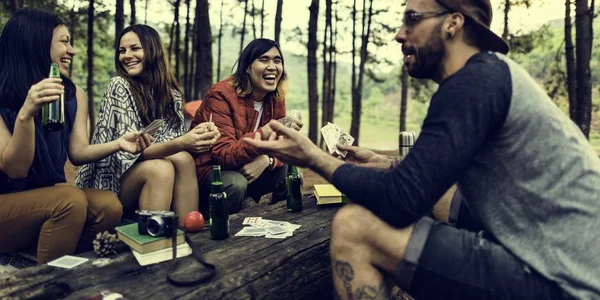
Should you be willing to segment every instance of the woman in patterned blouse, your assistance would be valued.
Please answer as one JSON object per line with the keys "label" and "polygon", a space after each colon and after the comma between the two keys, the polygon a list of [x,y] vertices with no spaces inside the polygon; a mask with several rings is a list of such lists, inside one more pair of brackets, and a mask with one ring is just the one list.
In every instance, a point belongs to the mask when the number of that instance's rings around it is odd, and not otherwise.
{"label": "woman in patterned blouse", "polygon": [[130,129],[141,130],[157,119],[163,119],[164,125],[154,134],[155,142],[138,155],[122,152],[118,152],[103,160],[80,169],[77,180],[78,185],[109,189],[117,193],[126,210],[137,208],[148,210],[172,210],[180,216],[178,225],[182,226],[185,214],[198,208],[198,185],[195,174],[195,164],[191,154],[206,152],[220,135],[215,126],[207,122],[200,124],[188,132],[185,127],[181,89],[172,73],[163,47],[158,32],[147,25],[136,24],[128,27],[121,33],[116,51],[115,61],[117,76],[112,78],[104,96],[93,138],[94,143],[112,139]]}

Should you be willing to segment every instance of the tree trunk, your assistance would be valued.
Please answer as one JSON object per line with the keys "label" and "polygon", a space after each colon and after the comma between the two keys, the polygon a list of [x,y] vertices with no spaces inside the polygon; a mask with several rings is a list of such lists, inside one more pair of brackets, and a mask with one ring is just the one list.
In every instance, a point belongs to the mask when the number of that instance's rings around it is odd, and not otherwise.
{"label": "tree trunk", "polygon": [[185,28],[184,47],[183,61],[184,67],[183,85],[184,93],[184,98],[186,102],[191,100],[190,97],[191,97],[189,89],[190,74],[189,55],[190,55],[189,50],[189,37],[191,33],[190,30],[190,0],[186,0],[186,24]]}
{"label": "tree trunk", "polygon": [[254,0],[252,0],[252,6],[251,10],[252,22],[253,35],[253,39],[256,39],[256,23],[255,21],[256,17],[255,4]]}
{"label": "tree trunk", "polygon": [[[116,46],[121,42],[117,40],[119,37],[124,28],[124,0],[116,0],[115,24],[115,46]],[[70,27],[72,28],[70,29],[74,31],[74,27]]]}
{"label": "tree trunk", "polygon": [[[356,0],[353,1],[352,16],[352,39],[351,37],[352,44],[351,57],[352,55],[351,88],[352,114],[351,127],[354,126],[355,119],[354,116],[354,103],[356,102],[355,98],[357,97],[356,92],[356,27],[357,17]],[[358,145],[359,139],[355,138],[356,144],[354,145]],[[350,134],[355,137],[351,132]],[[365,1],[367,0],[362,0]]]}
{"label": "tree trunk", "polygon": [[11,8],[13,12],[17,12],[16,11],[23,8],[23,1],[25,0],[12,0],[11,3]]}
{"label": "tree trunk", "polygon": [[[325,0],[326,5],[325,10],[325,27],[323,32],[322,53],[323,65],[322,88],[322,106],[321,127],[325,125],[329,121],[330,115],[329,109],[330,107],[329,102],[331,101],[330,97],[331,93],[331,42],[330,34],[331,35],[332,4],[332,0]],[[323,144],[323,140],[321,137],[321,145]]]}
{"label": "tree trunk", "polygon": [[401,92],[400,115],[400,120],[399,124],[400,128],[399,127],[400,132],[405,131],[406,131],[406,113],[407,109],[408,91],[408,73],[406,69],[406,65],[405,67],[402,60],[401,77]]}
{"label": "tree trunk", "polygon": [[504,40],[508,40],[509,33],[508,22],[510,7],[510,0],[505,0],[504,3],[504,27],[502,35],[502,37]]}
{"label": "tree trunk", "polygon": [[334,28],[332,40],[330,44],[332,56],[331,64],[332,66],[332,74],[330,82],[331,86],[331,93],[329,99],[329,106],[328,110],[330,114],[328,122],[329,121],[333,123],[335,114],[335,110],[336,90],[337,86],[336,82],[337,78],[337,37],[338,27],[337,29],[338,21],[338,9],[337,5],[338,1],[336,1],[335,5]]}
{"label": "tree trunk", "polygon": [[[75,27],[78,23],[78,13],[75,6],[75,2],[73,2],[73,4],[72,8],[69,12],[69,27],[71,30],[71,37],[70,41],[72,46],[75,47],[75,41],[77,37]],[[73,78],[72,75],[75,57],[72,57],[71,64],[69,68],[68,75],[69,73],[69,78]]]}
{"label": "tree trunk", "polygon": [[591,21],[593,12],[588,8],[588,0],[576,0],[576,18],[575,22],[576,30],[576,59],[577,105],[577,123],[586,137],[589,138],[590,125],[591,121],[591,110],[592,106],[591,95],[591,73],[590,66],[592,39]]}
{"label": "tree trunk", "polygon": [[264,36],[264,20],[265,16],[264,9],[264,5],[265,1],[263,0],[262,0],[261,9],[261,18],[260,33],[260,37],[263,38]]}
{"label": "tree trunk", "polygon": [[220,15],[220,21],[218,37],[218,60],[217,65],[218,63],[217,70],[217,82],[221,80],[221,67],[222,47],[223,27],[223,10],[224,0],[221,0]]}
{"label": "tree trunk", "polygon": [[312,0],[309,8],[310,14],[308,29],[308,40],[307,47],[308,51],[307,58],[308,92],[309,118],[309,138],[313,143],[317,143],[318,111],[318,104],[317,77],[318,79],[317,70],[317,60],[316,53],[318,46],[317,36],[319,8],[319,0]]}
{"label": "tree trunk", "polygon": [[130,25],[133,25],[137,23],[136,14],[136,9],[135,0],[130,0],[130,4],[131,16]]}
{"label": "tree trunk", "polygon": [[572,121],[577,122],[577,98],[576,81],[575,66],[576,66],[573,42],[572,39],[572,35],[571,4],[572,0],[566,0],[565,7],[565,22],[564,26],[565,34],[565,44],[566,66],[567,73],[566,75],[568,96],[569,100],[569,114]]}
{"label": "tree trunk", "polygon": [[359,71],[356,89],[353,94],[352,109],[352,118],[350,131],[350,135],[354,137],[358,143],[359,139],[360,127],[361,120],[363,79],[364,77],[365,65],[367,58],[367,51],[371,29],[372,17],[373,13],[372,12],[373,0],[369,0],[369,7],[368,16],[365,12],[366,1],[363,2],[363,12],[362,29]]}
{"label": "tree trunk", "polygon": [[196,99],[202,99],[204,95],[212,85],[213,81],[212,68],[213,64],[212,57],[212,36],[209,15],[209,7],[208,0],[197,0],[196,13],[196,42],[197,46],[196,53],[196,67],[195,90],[194,94]]}
{"label": "tree trunk", "polygon": [[281,28],[282,18],[282,10],[283,0],[277,0],[277,5],[275,18],[274,35],[275,43],[276,41],[279,45]]}
{"label": "tree trunk", "polygon": [[144,11],[145,11],[144,16],[144,24],[147,24],[147,18],[148,12],[149,0],[145,0],[145,4]]}
{"label": "tree trunk", "polygon": [[174,25],[176,26],[175,31],[175,65],[174,63],[175,71],[175,76],[179,81],[180,79],[180,64],[181,42],[181,35],[179,17],[179,9],[181,4],[181,0],[176,0],[175,5],[175,23]]}
{"label": "tree trunk", "polygon": [[89,133],[90,141],[93,133],[96,122],[95,117],[94,94],[94,75],[93,73],[94,69],[94,65],[93,61],[94,57],[94,21],[95,17],[94,6],[94,0],[90,0],[88,8],[87,48],[87,68],[88,72],[87,83],[88,105],[88,112],[90,135]]}
{"label": "tree trunk", "polygon": [[244,40],[246,28],[246,22],[248,7],[248,0],[244,0],[245,4],[243,21],[241,33],[240,32],[241,36],[240,47],[239,54],[241,55],[244,45]]}

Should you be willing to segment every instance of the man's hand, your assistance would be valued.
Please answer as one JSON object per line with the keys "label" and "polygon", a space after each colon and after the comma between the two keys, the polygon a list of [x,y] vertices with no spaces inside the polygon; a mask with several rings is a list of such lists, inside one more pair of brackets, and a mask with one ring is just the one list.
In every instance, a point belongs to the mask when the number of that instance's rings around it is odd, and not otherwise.
{"label": "man's hand", "polygon": [[300,120],[296,118],[290,116],[286,116],[277,120],[278,121],[282,124],[289,128],[291,128],[297,131],[300,131],[303,126],[303,122]]}
{"label": "man's hand", "polygon": [[[260,134],[256,133],[255,139],[245,138],[244,141],[260,150],[263,153],[269,154],[278,158],[284,162],[301,167],[309,167],[313,165],[317,156],[324,153],[306,137],[297,131],[286,127],[278,121],[271,120],[267,125],[271,129],[271,133],[267,136],[262,138],[268,138],[268,141],[260,140]],[[263,133],[267,134],[264,130]]]}
{"label": "man's hand", "polygon": [[348,151],[344,161],[367,167],[375,167],[385,169],[389,169],[391,165],[392,160],[385,156],[377,154],[370,150],[354,146],[348,145],[336,144],[338,150],[343,151]]}
{"label": "man's hand", "polygon": [[243,166],[239,171],[248,180],[248,184],[252,183],[261,176],[264,171],[269,165],[269,159],[267,155],[260,155],[253,161]]}

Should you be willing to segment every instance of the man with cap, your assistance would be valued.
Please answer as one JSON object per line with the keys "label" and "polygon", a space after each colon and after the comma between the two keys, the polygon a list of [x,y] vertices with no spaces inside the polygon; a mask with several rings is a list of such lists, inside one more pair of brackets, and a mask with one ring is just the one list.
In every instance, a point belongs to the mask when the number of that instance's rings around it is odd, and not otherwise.
{"label": "man with cap", "polygon": [[[385,280],[387,276],[416,299],[600,299],[600,159],[578,128],[551,100],[526,71],[504,55],[509,51],[509,46],[489,29],[493,14],[489,0],[408,0],[401,27],[395,38],[402,46],[405,66],[412,77],[433,79],[440,86],[433,96],[420,135],[408,155],[399,162],[357,147],[342,148],[349,151],[346,161],[335,159],[315,146],[303,135],[273,123],[274,132],[283,139],[271,136],[266,140],[245,140],[250,144],[288,163],[314,169],[354,201],[338,211],[332,223],[331,258],[335,290],[340,299],[375,299],[388,297]],[[455,224],[436,221],[426,216],[439,198],[454,183],[459,189],[452,202]]]}

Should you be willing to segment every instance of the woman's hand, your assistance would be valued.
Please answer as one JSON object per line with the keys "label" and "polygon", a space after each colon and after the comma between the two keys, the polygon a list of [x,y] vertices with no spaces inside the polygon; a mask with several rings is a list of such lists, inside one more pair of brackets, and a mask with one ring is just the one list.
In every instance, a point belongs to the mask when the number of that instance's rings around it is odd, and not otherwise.
{"label": "woman's hand", "polygon": [[193,154],[203,153],[209,151],[211,146],[215,143],[220,136],[221,136],[219,131],[215,125],[211,122],[205,122],[200,124],[199,124],[187,133],[181,137],[184,149]]}
{"label": "woman's hand", "polygon": [[116,140],[120,151],[123,151],[135,154],[141,153],[142,151],[151,145],[154,140],[152,136],[146,133],[142,134],[138,132],[128,132]]}
{"label": "woman's hand", "polygon": [[269,159],[267,155],[260,155],[253,161],[243,166],[239,171],[248,180],[248,184],[252,183],[258,179],[264,171],[269,165]]}
{"label": "woman's hand", "polygon": [[44,103],[52,102],[59,99],[60,95],[64,93],[64,88],[61,83],[63,79],[57,78],[47,78],[32,86],[29,90],[26,98],[20,112],[21,116],[27,119],[30,119],[36,116]]}

